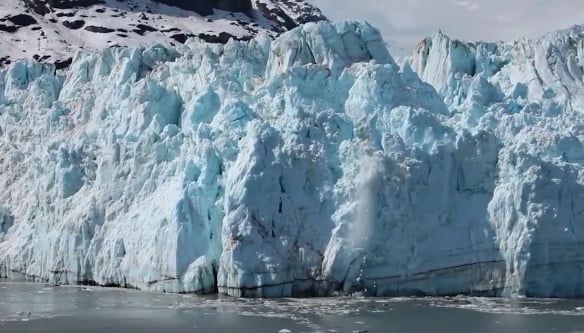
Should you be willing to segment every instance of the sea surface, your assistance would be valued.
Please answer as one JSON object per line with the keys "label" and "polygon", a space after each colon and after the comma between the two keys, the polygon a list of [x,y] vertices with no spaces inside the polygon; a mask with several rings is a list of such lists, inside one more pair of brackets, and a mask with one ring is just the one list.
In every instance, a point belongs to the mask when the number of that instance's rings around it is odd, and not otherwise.
{"label": "sea surface", "polygon": [[382,333],[391,332],[467,332],[476,333],[511,332],[515,333],[560,332],[584,332],[584,300],[551,300],[545,299],[513,300],[463,297],[445,298],[390,298],[386,299],[352,298],[255,300],[241,300],[228,297],[160,294],[128,290],[91,287],[57,286],[29,283],[0,281],[0,332],[80,332],[84,333],[135,332],[189,333],[204,332],[222,333],[235,332],[265,333],[316,332]]}

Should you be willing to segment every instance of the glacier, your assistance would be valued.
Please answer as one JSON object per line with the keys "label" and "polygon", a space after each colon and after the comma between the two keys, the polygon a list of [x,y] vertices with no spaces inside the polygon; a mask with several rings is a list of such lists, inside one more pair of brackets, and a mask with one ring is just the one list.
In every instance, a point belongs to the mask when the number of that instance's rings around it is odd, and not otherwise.
{"label": "glacier", "polygon": [[363,22],[307,23],[272,40],[263,34],[249,41],[209,44],[195,38],[178,47],[161,46],[106,49],[97,54],[77,53],[69,69],[57,72],[52,65],[21,60],[0,73],[0,277],[22,277],[59,284],[93,284],[182,293],[219,293],[243,297],[325,296],[358,292],[373,296],[404,295],[468,295],[562,297],[584,297],[584,152],[582,144],[584,117],[584,35],[581,26],[546,35],[540,39],[493,43],[457,41],[439,33],[422,41],[411,57],[397,63],[389,53],[377,29]]}

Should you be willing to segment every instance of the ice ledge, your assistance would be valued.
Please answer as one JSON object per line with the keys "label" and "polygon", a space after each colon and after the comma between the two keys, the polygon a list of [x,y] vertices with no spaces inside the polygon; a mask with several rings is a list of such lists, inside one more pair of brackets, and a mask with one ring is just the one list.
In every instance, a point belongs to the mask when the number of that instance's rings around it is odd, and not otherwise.
{"label": "ice ledge", "polygon": [[380,64],[387,64],[396,65],[389,53],[378,30],[367,23],[361,23],[353,21],[344,21],[332,24],[324,21],[314,23],[309,23],[282,35],[273,43],[267,65],[266,74],[268,78],[281,74],[292,68],[312,64],[325,66],[336,73],[355,63],[373,61]]}
{"label": "ice ledge", "polygon": [[584,71],[584,35],[582,26],[577,25],[569,29],[551,32],[537,39],[521,39],[509,42],[470,42],[453,39],[440,32],[421,41],[416,48],[411,58],[407,61],[422,80],[434,86],[444,98],[447,105],[455,108],[463,104],[467,108],[472,102],[475,86],[481,81],[490,84],[496,93],[482,100],[483,104],[493,104],[505,98],[514,99],[521,98],[530,102],[541,103],[547,100],[582,105],[584,100],[581,96],[584,90],[582,79]]}

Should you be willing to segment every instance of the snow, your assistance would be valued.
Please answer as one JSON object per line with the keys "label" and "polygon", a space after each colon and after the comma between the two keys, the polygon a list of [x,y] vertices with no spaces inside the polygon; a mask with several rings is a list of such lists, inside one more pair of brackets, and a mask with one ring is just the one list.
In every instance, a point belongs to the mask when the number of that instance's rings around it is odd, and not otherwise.
{"label": "snow", "polygon": [[308,23],[273,40],[263,34],[248,42],[231,41],[224,45],[192,39],[182,47],[153,46],[105,49],[98,53],[78,53],[69,69],[55,72],[51,65],[19,60],[0,75],[0,276],[24,276],[54,283],[93,283],[169,292],[215,292],[248,297],[318,296],[358,292],[368,295],[456,294],[557,297],[584,296],[584,225],[579,200],[584,198],[582,132],[582,35],[578,29],[546,35],[539,40],[504,43],[463,43],[439,34],[425,40],[410,59],[398,65],[388,53],[376,28],[358,22]]}
{"label": "snow", "polygon": [[[237,12],[229,12],[215,9],[212,15],[202,16],[197,13],[150,0],[128,1],[104,0],[98,5],[65,9],[54,9],[44,16],[27,9],[23,0],[0,1],[0,39],[0,65],[20,59],[29,59],[36,55],[44,62],[50,63],[67,60],[76,52],[93,52],[102,50],[107,47],[132,46],[147,46],[159,44],[169,47],[181,44],[174,37],[181,34],[186,38],[200,35],[219,36],[225,34],[241,39],[248,39],[259,34],[263,34],[273,37],[288,29],[280,22],[276,22],[268,15],[276,15],[269,12],[263,12],[258,8],[259,2],[254,2],[253,12],[248,15]],[[269,10],[282,11],[294,25],[312,20],[324,19],[320,10],[302,1],[288,1],[280,3],[269,0],[262,0],[261,3],[269,5]],[[21,26],[10,23],[7,19],[22,14],[32,17],[37,22],[27,26]],[[89,26],[111,29],[102,33],[86,30]],[[82,26],[75,28],[67,27],[72,22],[81,22]],[[17,28],[15,32],[4,31],[5,27]]]}

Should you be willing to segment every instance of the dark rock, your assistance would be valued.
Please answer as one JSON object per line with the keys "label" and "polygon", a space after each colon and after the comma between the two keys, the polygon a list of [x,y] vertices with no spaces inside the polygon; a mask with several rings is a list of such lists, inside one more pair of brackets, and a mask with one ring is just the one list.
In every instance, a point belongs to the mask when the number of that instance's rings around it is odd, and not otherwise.
{"label": "dark rock", "polygon": [[19,14],[7,18],[9,21],[18,26],[24,27],[38,23],[36,19],[35,20],[32,16],[25,14]]}
{"label": "dark rock", "polygon": [[182,44],[184,44],[190,36],[191,37],[195,37],[192,35],[187,36],[187,35],[183,33],[178,33],[180,34],[175,34],[169,37],[171,38]]}
{"label": "dark rock", "polygon": [[137,28],[145,31],[152,32],[158,31],[158,29],[152,27],[144,24],[137,24],[136,26]]}
{"label": "dark rock", "polygon": [[114,29],[106,28],[108,27],[92,26],[86,26],[84,29],[84,30],[96,33],[110,33],[115,31]]}
{"label": "dark rock", "polygon": [[280,0],[279,2],[281,6],[285,6],[292,9],[298,16],[295,20],[288,15],[280,8],[269,8],[266,4],[256,1],[256,5],[261,14],[273,22],[280,26],[283,24],[286,30],[290,30],[301,24],[320,21],[327,20],[325,16],[321,14],[319,10],[310,10],[302,12],[297,3],[289,0]]}
{"label": "dark rock", "polygon": [[65,69],[69,67],[72,63],[73,58],[67,58],[69,59],[62,60],[58,60],[54,62],[55,68],[57,70]]}
{"label": "dark rock", "polygon": [[49,13],[52,11],[51,10],[48,4],[47,5],[44,1],[34,0],[24,0],[25,5],[27,8],[40,15],[44,15]]}
{"label": "dark rock", "polygon": [[7,56],[5,57],[0,57],[0,67],[3,66],[11,64],[11,61],[9,57]]}
{"label": "dark rock", "polygon": [[74,21],[64,21],[62,22],[63,26],[64,26],[70,29],[76,30],[81,28],[85,25],[85,21],[81,20],[76,20]]}
{"label": "dark rock", "polygon": [[[252,38],[250,37],[238,38],[226,32],[222,32],[217,35],[204,33],[202,33],[195,35],[199,38],[209,43],[223,44],[227,43],[230,39],[241,40],[248,40]],[[175,34],[170,37],[183,45],[187,40],[187,39],[191,37],[195,37],[196,36],[191,34],[178,33],[180,34]]]}
{"label": "dark rock", "polygon": [[155,0],[153,1],[171,6],[177,7],[183,9],[193,11],[201,15],[209,15],[213,14],[213,7],[211,1],[206,0],[200,1],[171,0]]}
{"label": "dark rock", "polygon": [[19,28],[20,27],[14,26],[9,26],[2,24],[0,24],[0,31],[9,32],[7,33],[12,33],[16,32]]}
{"label": "dark rock", "polygon": [[94,5],[103,4],[106,2],[103,0],[24,0],[26,7],[30,9],[36,13],[40,15],[44,15],[49,13],[53,11],[52,9],[72,9],[78,7],[88,7]]}
{"label": "dark rock", "polygon": [[106,2],[102,0],[45,0],[51,7],[59,9],[70,9],[78,7],[87,7],[100,4],[104,4]]}
{"label": "dark rock", "polygon": [[235,12],[250,13],[252,9],[252,4],[250,0],[214,0],[213,7],[222,10]]}
{"label": "dark rock", "polygon": [[209,43],[226,44],[230,39],[241,40],[248,40],[252,37],[248,37],[238,38],[226,32],[222,32],[217,35],[214,35],[202,33],[197,36]]}
{"label": "dark rock", "polygon": [[133,29],[133,32],[137,33],[135,34],[143,35],[147,32],[150,32],[159,31],[155,28],[151,27],[147,25],[142,24],[138,24],[137,26],[136,24],[136,29]]}
{"label": "dark rock", "polygon": [[286,30],[290,30],[294,28],[299,25],[295,21],[282,10],[279,8],[270,9],[265,3],[261,3],[257,2],[257,7],[261,14],[267,18],[274,22],[283,22],[284,26]]}
{"label": "dark rock", "polygon": [[168,5],[195,12],[204,16],[213,14],[213,8],[234,12],[250,13],[252,9],[252,5],[251,0],[210,0],[196,1],[174,0],[154,0],[154,1]]}
{"label": "dark rock", "polygon": [[75,13],[71,12],[60,12],[56,13],[56,16],[59,17],[74,17],[75,15]]}

